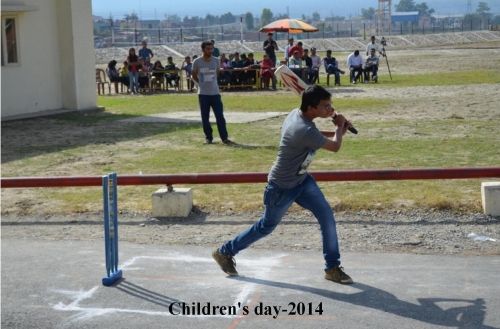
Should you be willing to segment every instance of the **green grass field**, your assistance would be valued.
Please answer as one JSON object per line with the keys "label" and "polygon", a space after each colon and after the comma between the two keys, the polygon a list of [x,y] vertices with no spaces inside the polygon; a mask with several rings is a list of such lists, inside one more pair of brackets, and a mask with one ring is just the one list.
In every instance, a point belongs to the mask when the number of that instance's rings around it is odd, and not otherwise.
{"label": "green grass field", "polygon": [[[203,145],[203,135],[199,124],[123,124],[116,120],[158,113],[198,109],[197,97],[193,94],[163,94],[137,97],[129,96],[99,96],[98,103],[105,111],[87,115],[67,114],[43,119],[47,126],[33,128],[32,134],[46,134],[34,143],[22,142],[2,147],[2,176],[97,175],[113,171],[123,174],[154,174],[268,171],[276,155],[282,117],[246,124],[228,124],[231,138],[241,145],[237,147],[228,147],[221,144]],[[356,124],[362,134],[347,137],[340,153],[319,152],[309,170],[363,169],[498,166],[500,162],[500,126],[496,120],[487,119],[436,118],[418,121],[413,118],[388,119],[383,121],[367,119]],[[476,211],[480,209],[480,180],[436,180],[432,181],[404,181],[320,183],[335,209],[381,209],[399,207],[417,207]],[[32,206],[20,211],[62,213],[96,211],[101,208],[100,190],[96,188],[67,188],[63,189],[33,189],[24,196],[14,190],[2,190],[2,212],[19,210],[19,199],[52,200],[46,210]],[[263,184],[235,184],[231,185],[194,185],[195,205],[208,210],[257,210],[261,208]],[[450,86],[468,84],[500,84],[500,73],[480,70],[397,76],[396,80],[361,87],[366,88],[391,88],[425,86]],[[224,110],[238,112],[287,111],[298,105],[298,97],[284,93],[229,93],[223,93]],[[344,113],[365,113],[390,111],[394,106],[414,106],[415,99],[359,98],[354,97],[333,99],[334,105]],[[151,207],[151,194],[159,186],[120,187],[120,210],[127,212],[149,212]],[[15,131],[10,125],[2,128],[2,139]],[[355,88],[344,81],[345,88]]]}

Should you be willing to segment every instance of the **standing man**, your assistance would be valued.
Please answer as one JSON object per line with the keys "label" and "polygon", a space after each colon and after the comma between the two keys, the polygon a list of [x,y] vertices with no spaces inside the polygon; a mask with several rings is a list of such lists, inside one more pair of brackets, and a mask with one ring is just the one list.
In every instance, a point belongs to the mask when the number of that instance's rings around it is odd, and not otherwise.
{"label": "standing man", "polygon": [[289,50],[293,47],[294,40],[293,38],[289,38],[288,40],[288,44],[285,48],[284,54],[285,56],[284,58],[286,62],[286,65],[288,65],[289,58],[290,58],[289,54]]}
{"label": "standing man", "polygon": [[380,55],[383,55],[383,52],[379,44],[377,43],[376,42],[376,38],[375,36],[371,36],[371,40],[369,44],[367,45],[366,50],[366,56],[369,56],[372,48],[373,49],[375,50],[375,52],[379,52]]}
{"label": "standing man", "polygon": [[216,120],[218,131],[222,142],[227,145],[232,143],[228,138],[228,133],[226,127],[226,122],[223,113],[223,105],[219,91],[218,81],[218,75],[220,68],[219,59],[213,56],[213,44],[209,41],[205,41],[201,43],[202,52],[202,56],[193,61],[192,78],[198,85],[198,96],[201,115],[206,144],[212,144],[213,140],[212,129],[209,119],[210,115],[210,107],[213,110]]}
{"label": "standing man", "polygon": [[212,43],[214,47],[213,52],[213,56],[216,57],[220,57],[220,52],[219,48],[215,47],[215,40],[211,40],[211,44]]}
{"label": "standing man", "polygon": [[269,32],[268,35],[268,39],[264,41],[263,45],[263,49],[268,56],[273,62],[275,67],[276,65],[276,56],[275,51],[279,50],[278,46],[275,40],[273,40],[273,33]]}
{"label": "standing man", "polygon": [[141,59],[144,61],[149,63],[154,56],[152,50],[147,47],[147,41],[145,40],[141,41],[142,47],[139,51],[138,54],[139,59]]}
{"label": "standing man", "polygon": [[[275,51],[279,50],[278,46],[275,40],[273,40],[273,33],[269,32],[268,34],[268,38],[265,42],[264,40],[263,48],[268,57],[272,62],[273,64],[273,68],[275,68],[277,64],[277,61]],[[272,80],[272,89],[276,91],[276,78],[273,73],[271,80]]]}
{"label": "standing man", "polygon": [[325,261],[325,279],[344,284],[352,284],[352,280],[343,270],[340,266],[340,255],[335,220],[333,211],[313,177],[307,173],[307,169],[313,158],[316,151],[321,148],[331,151],[336,152],[341,148],[342,138],[351,124],[340,113],[335,116],[336,131],[334,137],[328,138],[321,133],[312,121],[317,118],[331,118],[334,114],[334,110],[331,105],[331,94],[319,85],[312,85],[303,93],[301,106],[291,111],[283,123],[281,130],[281,139],[277,158],[268,176],[268,182],[264,194],[265,211],[260,220],[230,241],[225,242],[222,246],[214,251],[212,255],[223,271],[229,275],[238,275],[235,266],[234,256],[239,252],[272,232],[279,223],[289,207],[295,202],[302,207],[311,211],[319,222],[323,243],[323,254]]}

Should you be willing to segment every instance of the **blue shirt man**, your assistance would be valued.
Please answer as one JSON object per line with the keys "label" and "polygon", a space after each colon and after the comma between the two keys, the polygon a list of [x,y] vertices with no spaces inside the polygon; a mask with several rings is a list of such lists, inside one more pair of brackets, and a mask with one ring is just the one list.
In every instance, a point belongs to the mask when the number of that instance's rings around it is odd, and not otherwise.
{"label": "blue shirt man", "polygon": [[141,44],[142,44],[142,48],[139,50],[138,54],[139,59],[142,59],[149,62],[154,56],[153,51],[152,53],[151,49],[147,48],[147,43],[144,39]]}

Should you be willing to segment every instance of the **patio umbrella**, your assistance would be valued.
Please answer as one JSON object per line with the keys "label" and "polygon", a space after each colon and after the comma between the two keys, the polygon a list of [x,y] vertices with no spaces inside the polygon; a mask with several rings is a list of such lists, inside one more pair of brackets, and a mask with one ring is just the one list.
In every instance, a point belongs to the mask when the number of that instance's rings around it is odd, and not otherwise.
{"label": "patio umbrella", "polygon": [[292,19],[289,18],[285,19],[281,19],[270,23],[259,30],[261,32],[286,32],[294,34],[306,32],[317,32],[318,30],[317,28],[303,21],[296,19]]}

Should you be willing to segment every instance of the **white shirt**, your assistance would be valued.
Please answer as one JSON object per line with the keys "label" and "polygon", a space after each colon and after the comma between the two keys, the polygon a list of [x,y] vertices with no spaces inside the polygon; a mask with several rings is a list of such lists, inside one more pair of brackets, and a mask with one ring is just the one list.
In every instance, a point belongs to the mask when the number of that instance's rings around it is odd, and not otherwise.
{"label": "white shirt", "polygon": [[366,50],[366,54],[369,55],[371,50],[371,49],[375,49],[375,51],[380,53],[380,46],[376,43],[374,44],[370,42],[367,46]]}
{"label": "white shirt", "polygon": [[354,52],[350,54],[347,59],[347,67],[349,68],[352,66],[362,66],[364,61],[360,53],[358,56],[354,56]]}
{"label": "white shirt", "polygon": [[311,56],[312,63],[312,67],[313,69],[317,69],[318,69],[318,71],[321,66],[321,58],[319,56],[315,55],[313,56]]}

